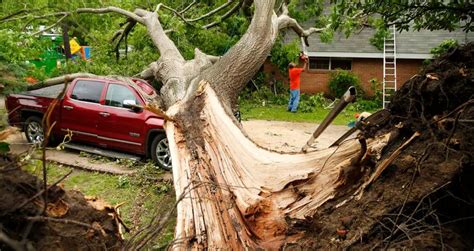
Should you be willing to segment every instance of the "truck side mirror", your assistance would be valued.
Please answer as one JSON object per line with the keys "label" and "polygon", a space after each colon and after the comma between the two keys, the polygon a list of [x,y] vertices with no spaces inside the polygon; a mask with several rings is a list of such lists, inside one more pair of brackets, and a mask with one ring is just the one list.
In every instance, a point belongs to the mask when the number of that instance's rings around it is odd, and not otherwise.
{"label": "truck side mirror", "polygon": [[137,105],[135,100],[124,100],[123,103],[123,107],[126,108],[130,109],[136,112],[142,111],[143,107],[139,105]]}

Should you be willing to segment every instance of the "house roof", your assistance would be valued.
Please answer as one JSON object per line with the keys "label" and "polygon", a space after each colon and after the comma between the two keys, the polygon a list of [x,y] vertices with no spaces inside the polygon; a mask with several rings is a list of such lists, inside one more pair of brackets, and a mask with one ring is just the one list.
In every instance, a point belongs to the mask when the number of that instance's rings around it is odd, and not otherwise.
{"label": "house roof", "polygon": [[[383,58],[383,51],[379,50],[374,46],[370,44],[370,38],[374,37],[375,29],[367,28],[359,32],[353,34],[347,39],[344,34],[336,33],[331,43],[322,43],[318,35],[313,35],[309,37],[308,41],[310,45],[306,49],[309,56],[329,57],[364,58]],[[461,44],[467,42],[474,41],[474,33],[465,33],[461,31],[457,31],[451,32],[442,30],[436,31],[420,30],[422,31],[404,31],[400,33],[396,32],[396,40],[397,58],[404,59],[424,59],[431,58],[430,50],[434,47],[438,46],[441,42],[447,39],[454,38]],[[285,37],[285,41],[289,42],[297,39],[297,35],[293,31],[288,31]]]}

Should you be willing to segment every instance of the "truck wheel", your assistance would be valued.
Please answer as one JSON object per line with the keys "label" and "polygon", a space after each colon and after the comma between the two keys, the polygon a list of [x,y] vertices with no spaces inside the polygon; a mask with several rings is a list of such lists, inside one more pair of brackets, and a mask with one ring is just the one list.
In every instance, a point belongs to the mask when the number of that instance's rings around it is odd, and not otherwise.
{"label": "truck wheel", "polygon": [[172,168],[171,157],[167,139],[165,134],[160,134],[154,138],[151,147],[151,156],[154,162],[161,168],[167,170],[171,170]]}
{"label": "truck wheel", "polygon": [[28,142],[35,144],[41,145],[43,143],[44,139],[44,135],[42,123],[42,119],[33,115],[26,120],[25,125],[24,131]]}

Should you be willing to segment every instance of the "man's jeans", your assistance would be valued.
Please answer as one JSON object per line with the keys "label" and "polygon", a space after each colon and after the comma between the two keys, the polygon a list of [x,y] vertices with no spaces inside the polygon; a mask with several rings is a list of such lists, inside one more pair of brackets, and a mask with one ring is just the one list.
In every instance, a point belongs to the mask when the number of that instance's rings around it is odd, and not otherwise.
{"label": "man's jeans", "polygon": [[300,97],[300,90],[290,90],[290,97],[288,107],[288,111],[295,112],[297,111],[299,101]]}

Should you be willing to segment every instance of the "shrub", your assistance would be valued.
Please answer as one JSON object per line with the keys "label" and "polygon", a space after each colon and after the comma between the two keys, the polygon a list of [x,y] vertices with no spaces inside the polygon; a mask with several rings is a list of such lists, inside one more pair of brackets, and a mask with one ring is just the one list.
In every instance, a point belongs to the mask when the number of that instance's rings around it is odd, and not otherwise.
{"label": "shrub", "polygon": [[381,102],[377,102],[373,100],[367,100],[359,99],[361,100],[357,100],[354,105],[356,108],[356,110],[360,112],[367,111],[377,110],[381,108]]}
{"label": "shrub", "polygon": [[[436,58],[449,51],[454,48],[458,47],[459,45],[456,39],[448,39],[443,41],[439,44],[439,45],[431,49],[430,52],[433,56],[433,58]],[[427,66],[432,63],[432,59],[426,59],[422,62],[423,66]]]}
{"label": "shrub", "polygon": [[331,100],[326,99],[323,94],[324,93],[318,93],[314,95],[301,94],[300,98],[300,102],[298,108],[298,110],[304,113],[307,113],[312,112],[317,108],[323,108],[331,103]]}
{"label": "shrub", "polygon": [[457,40],[453,39],[447,39],[440,43],[438,46],[431,49],[430,52],[432,54],[436,57],[440,56],[440,55],[445,53],[451,49],[459,46]]}
{"label": "shrub", "polygon": [[269,103],[277,105],[284,105],[288,104],[288,94],[276,94],[278,95],[274,95],[269,99]]}
{"label": "shrub", "polygon": [[332,72],[330,77],[329,84],[330,94],[336,98],[340,98],[347,90],[350,86],[352,86],[356,87],[358,94],[358,96],[362,96],[363,92],[360,86],[360,81],[358,77],[352,73],[348,71],[343,70],[339,70],[335,72]]}
{"label": "shrub", "polygon": [[311,102],[313,106],[320,107],[325,107],[332,101],[326,98],[325,98],[323,93],[318,93],[314,95],[309,97],[310,101]]}
{"label": "shrub", "polygon": [[306,95],[308,94],[301,94],[300,97],[299,105],[298,106],[298,110],[304,113],[308,113],[313,112],[315,107],[312,105],[309,99],[310,96]]}
{"label": "shrub", "polygon": [[382,89],[383,83],[379,82],[376,78],[373,78],[369,80],[369,82],[371,86],[371,90],[372,90],[374,95],[373,100],[374,102],[382,104],[382,97],[383,93]]}

